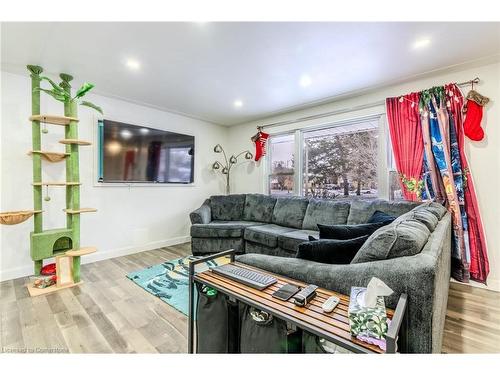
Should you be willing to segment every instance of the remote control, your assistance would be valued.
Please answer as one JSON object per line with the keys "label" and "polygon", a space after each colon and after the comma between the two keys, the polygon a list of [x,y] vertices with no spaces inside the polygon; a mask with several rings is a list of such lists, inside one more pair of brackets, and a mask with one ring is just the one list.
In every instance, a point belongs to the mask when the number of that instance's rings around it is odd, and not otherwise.
{"label": "remote control", "polygon": [[323,311],[328,313],[333,311],[340,301],[340,299],[339,298],[335,296],[331,296],[323,303],[322,307]]}
{"label": "remote control", "polygon": [[302,307],[306,305],[316,296],[316,292],[317,286],[311,284],[304,288],[296,294],[295,293],[294,299],[294,303],[298,306],[302,306]]}

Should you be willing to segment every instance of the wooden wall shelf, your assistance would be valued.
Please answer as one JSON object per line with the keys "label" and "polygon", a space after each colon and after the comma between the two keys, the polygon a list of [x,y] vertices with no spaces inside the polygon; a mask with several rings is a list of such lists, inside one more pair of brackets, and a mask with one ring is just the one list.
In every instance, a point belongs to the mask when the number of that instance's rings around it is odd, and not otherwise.
{"label": "wooden wall shelf", "polygon": [[33,186],[68,186],[81,185],[81,183],[79,182],[35,182],[37,183],[32,183]]}
{"label": "wooden wall shelf", "polygon": [[94,247],[85,247],[78,249],[74,249],[67,251],[66,251],[65,255],[68,256],[81,256],[90,254],[95,252],[98,250]]}
{"label": "wooden wall shelf", "polygon": [[74,209],[76,210],[70,209],[64,209],[62,210],[69,214],[75,214],[86,213],[95,212],[98,210],[95,208],[81,208],[79,209]]}
{"label": "wooden wall shelf", "polygon": [[46,160],[53,163],[62,161],[63,160],[68,156],[71,154],[67,153],[62,153],[46,151],[34,151],[32,150],[28,152],[28,155],[37,154],[39,154]]}
{"label": "wooden wall shelf", "polygon": [[66,144],[73,144],[85,146],[85,145],[89,145],[93,144],[91,142],[75,139],[62,139],[64,140],[60,140],[59,143]]}
{"label": "wooden wall shelf", "polygon": [[29,117],[30,122],[31,121],[38,121],[44,123],[58,125],[67,126],[72,121],[79,121],[77,118],[71,117],[52,115],[44,115],[40,114],[42,115],[34,115]]}

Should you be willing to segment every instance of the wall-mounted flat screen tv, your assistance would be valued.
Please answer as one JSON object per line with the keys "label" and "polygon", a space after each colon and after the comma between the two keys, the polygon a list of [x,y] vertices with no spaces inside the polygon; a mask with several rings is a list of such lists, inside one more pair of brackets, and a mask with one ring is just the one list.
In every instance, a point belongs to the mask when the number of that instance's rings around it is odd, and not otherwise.
{"label": "wall-mounted flat screen tv", "polygon": [[195,145],[194,136],[113,121],[104,120],[99,122],[99,181],[113,183],[121,182],[130,183],[194,183],[194,167]]}

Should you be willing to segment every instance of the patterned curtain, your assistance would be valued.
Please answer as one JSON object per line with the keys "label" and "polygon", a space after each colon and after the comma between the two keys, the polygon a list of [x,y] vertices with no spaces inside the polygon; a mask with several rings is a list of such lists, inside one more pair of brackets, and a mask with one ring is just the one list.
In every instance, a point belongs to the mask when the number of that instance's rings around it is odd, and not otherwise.
{"label": "patterned curtain", "polygon": [[[485,283],[489,271],[489,267],[484,234],[473,184],[464,149],[463,115],[462,111],[464,99],[460,90],[454,83],[422,91],[418,95],[418,101],[414,101],[415,95],[386,99],[392,107],[387,106],[389,125],[393,147],[401,143],[414,142],[414,123],[405,125],[409,128],[406,132],[399,132],[397,137],[392,136],[392,128],[401,126],[401,121],[394,121],[394,106],[397,102],[401,106],[407,107],[409,101],[417,109],[417,120],[423,147],[414,147],[414,153],[422,153],[414,158],[421,164],[421,174],[411,176],[416,179],[414,195],[409,197],[414,199],[430,200],[444,202],[452,216],[453,235],[452,258],[452,276],[459,281],[467,282],[471,279]],[[396,162],[403,186],[407,185],[406,171]]]}
{"label": "patterned curtain", "polygon": [[470,275],[471,279],[485,283],[489,272],[489,266],[485,236],[472,176],[470,170],[465,152],[465,137],[463,125],[464,121],[463,111],[464,101],[463,94],[456,84],[445,85],[445,92],[449,96],[447,105],[448,111],[455,117],[455,132],[457,136],[458,149],[464,180],[464,186],[465,210],[467,215],[469,227],[468,233],[469,237],[471,259],[470,260]]}

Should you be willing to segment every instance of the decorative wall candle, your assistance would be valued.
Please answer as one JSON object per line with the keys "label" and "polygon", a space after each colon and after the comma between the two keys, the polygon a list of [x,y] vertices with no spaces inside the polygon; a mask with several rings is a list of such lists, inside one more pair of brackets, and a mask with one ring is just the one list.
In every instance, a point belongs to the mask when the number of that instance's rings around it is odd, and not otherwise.
{"label": "decorative wall candle", "polygon": [[253,158],[253,154],[247,150],[243,151],[236,155],[231,155],[228,159],[224,149],[219,143],[214,148],[214,153],[222,153],[224,158],[224,164],[218,161],[215,161],[212,166],[213,170],[217,171],[218,169],[226,178],[226,194],[230,194],[230,176],[231,168],[239,162],[238,158],[243,155],[245,160],[250,160]]}

